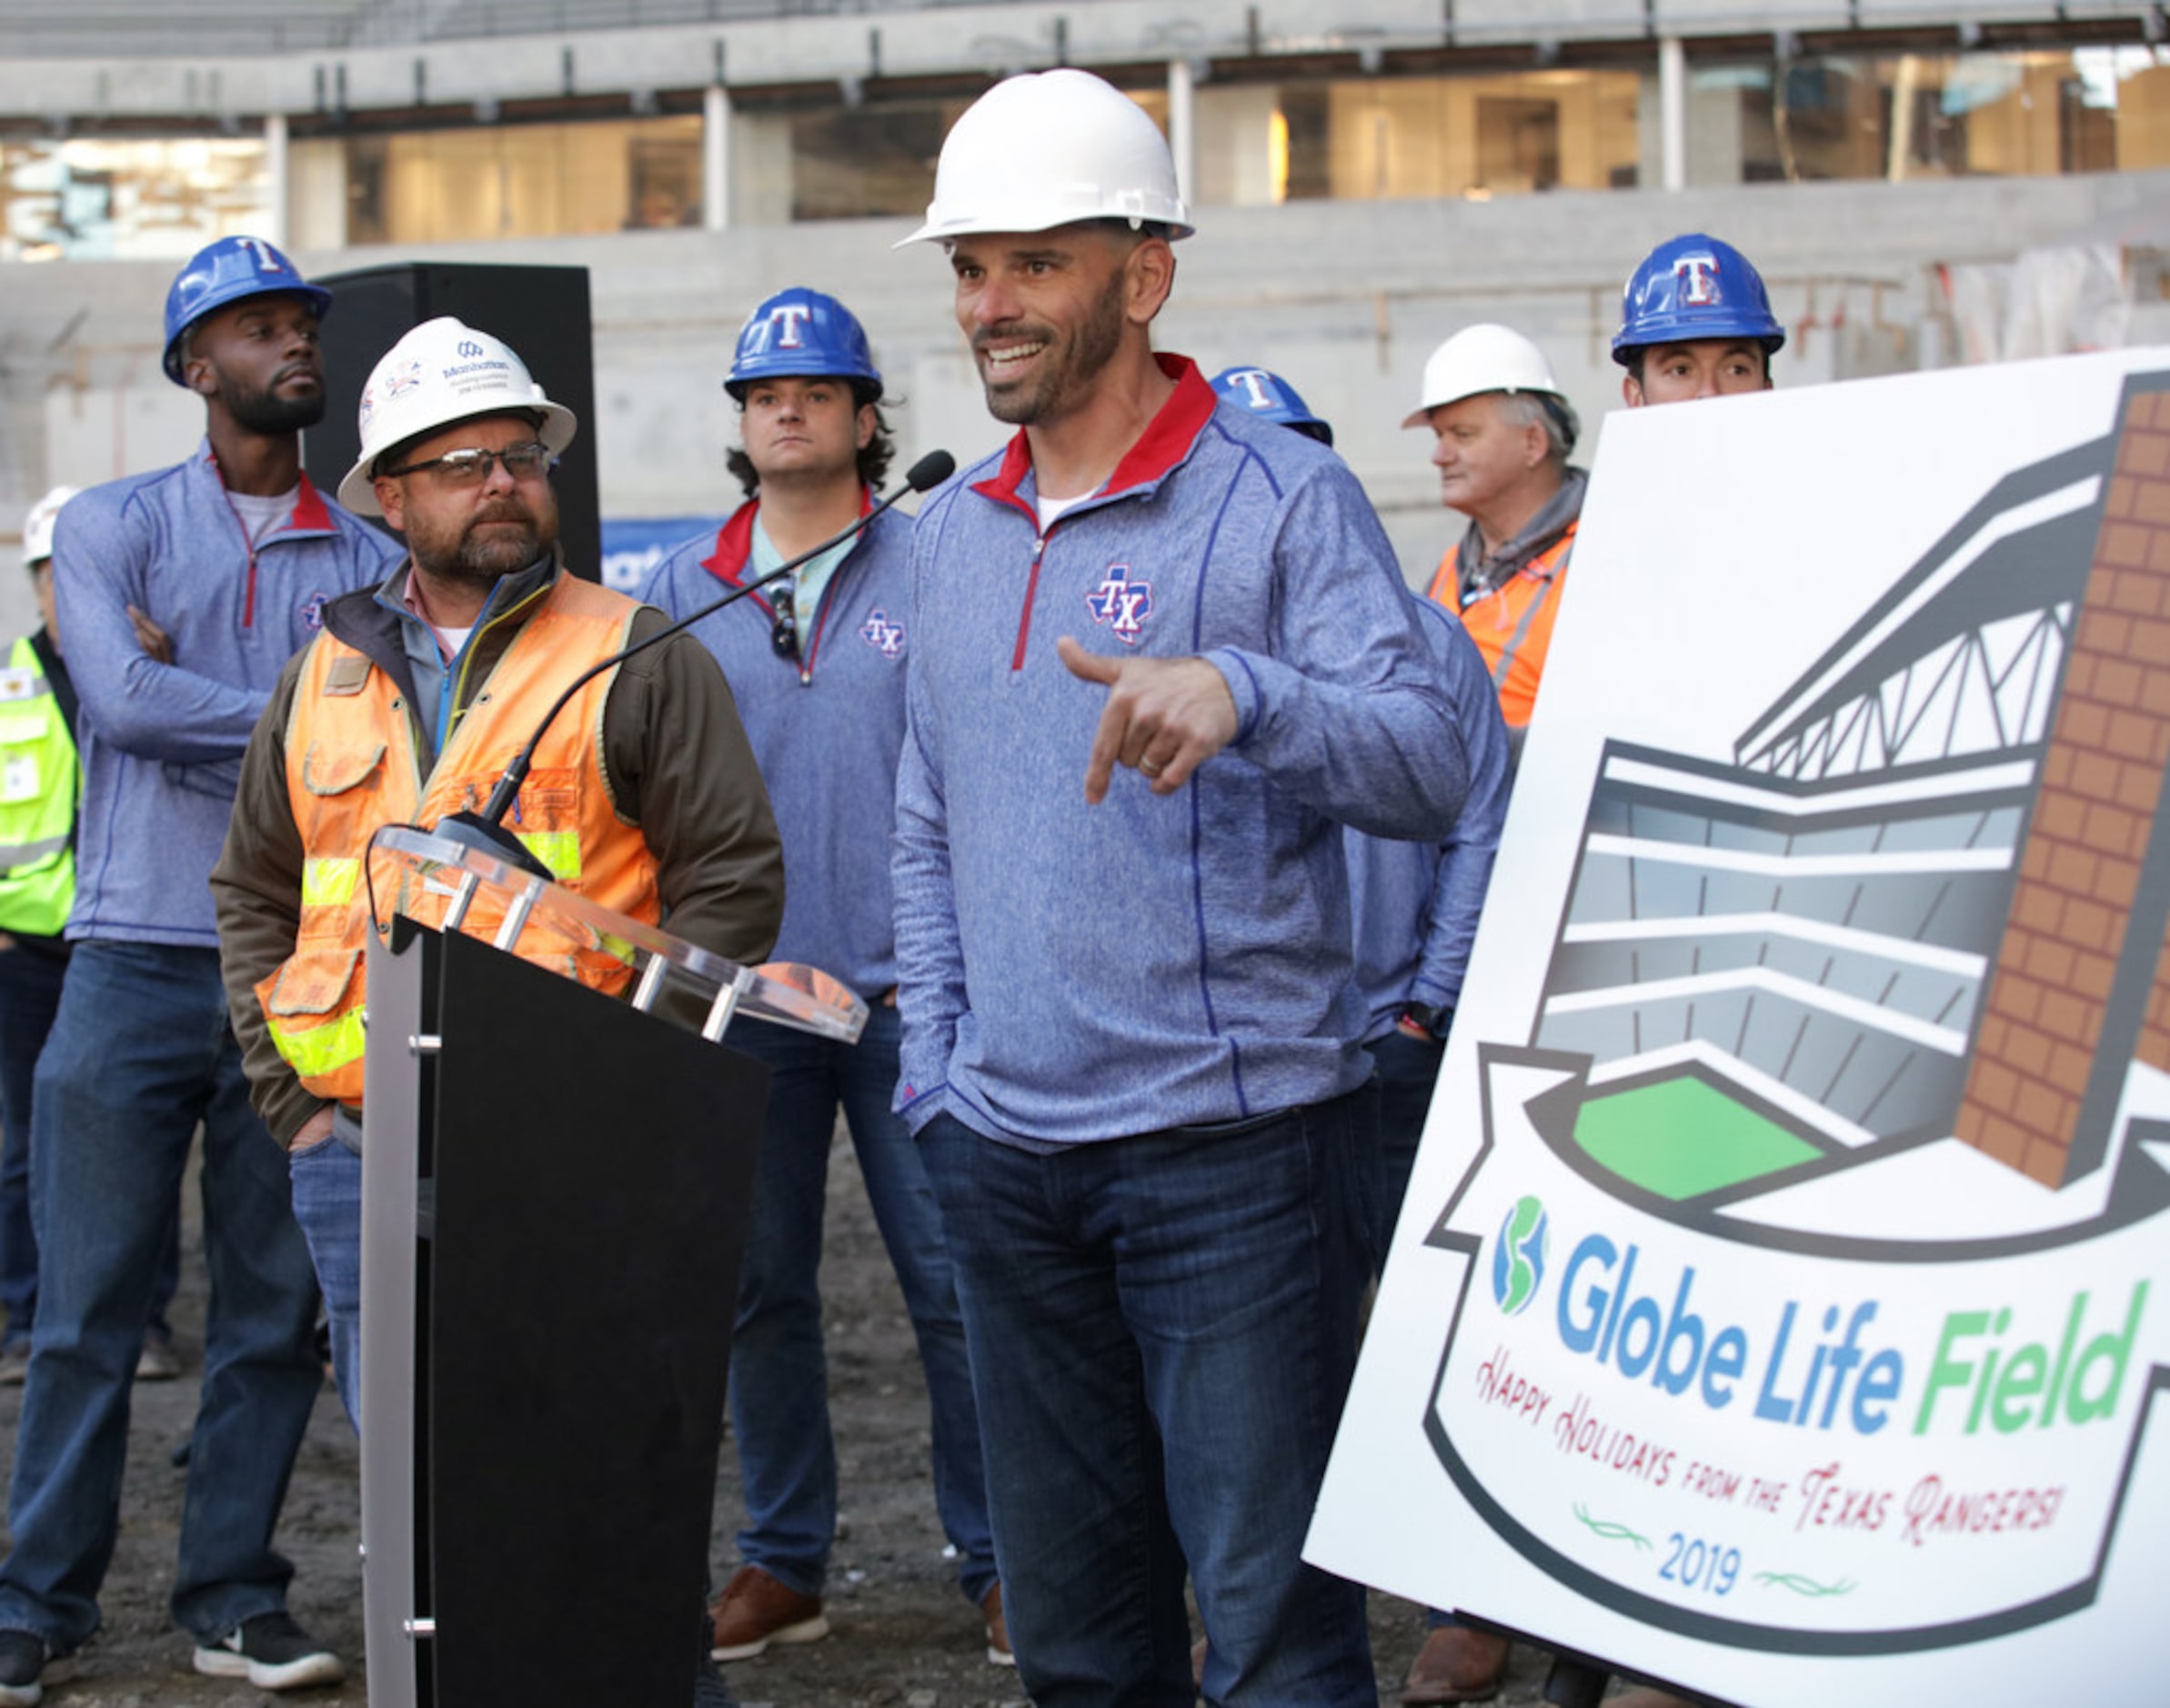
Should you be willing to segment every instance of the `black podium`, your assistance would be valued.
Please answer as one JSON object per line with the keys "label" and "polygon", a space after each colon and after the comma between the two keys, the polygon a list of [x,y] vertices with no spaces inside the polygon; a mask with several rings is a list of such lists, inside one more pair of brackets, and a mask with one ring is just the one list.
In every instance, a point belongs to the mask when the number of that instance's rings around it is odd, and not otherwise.
{"label": "black podium", "polygon": [[[692,1688],[733,1309],[767,1081],[766,1069],[720,1043],[731,1019],[743,1014],[852,1040],[865,1022],[865,1005],[835,981],[804,968],[744,969],[447,841],[397,829],[379,834],[369,861],[373,895],[392,899],[391,932],[370,942],[365,1102],[361,1416],[366,1647],[372,1708],[490,1708],[504,1703],[607,1702],[622,1708],[685,1708]],[[631,1002],[520,958],[537,934],[622,960]]]}

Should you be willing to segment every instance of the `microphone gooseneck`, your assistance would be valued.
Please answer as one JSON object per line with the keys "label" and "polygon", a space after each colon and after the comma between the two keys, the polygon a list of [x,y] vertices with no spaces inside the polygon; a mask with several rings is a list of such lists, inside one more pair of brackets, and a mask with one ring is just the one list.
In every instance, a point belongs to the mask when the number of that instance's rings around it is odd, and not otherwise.
{"label": "microphone gooseneck", "polygon": [[530,769],[535,752],[544,734],[577,692],[594,677],[776,580],[859,534],[908,493],[925,493],[949,477],[957,467],[952,455],[938,449],[923,456],[905,473],[904,483],[834,536],[641,640],[618,651],[582,672],[562,692],[500,778],[480,812],[460,811],[444,816],[430,833],[485,853],[547,881],[554,875],[502,822]]}

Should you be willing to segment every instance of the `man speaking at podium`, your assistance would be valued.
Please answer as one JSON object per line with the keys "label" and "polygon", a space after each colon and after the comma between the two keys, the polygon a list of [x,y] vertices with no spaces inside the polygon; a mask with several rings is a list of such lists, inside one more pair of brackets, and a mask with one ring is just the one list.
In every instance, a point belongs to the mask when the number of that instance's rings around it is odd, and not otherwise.
{"label": "man speaking at podium", "polygon": [[[559,558],[550,465],[577,430],[571,412],[548,400],[516,352],[488,334],[443,316],[411,329],[377,365],[359,400],[360,457],[339,487],[342,502],[401,531],[410,556],[384,583],[327,603],[319,636],[287,665],[248,746],[229,835],[213,877],[225,983],[256,1110],[290,1155],[295,1206],[325,1293],[339,1392],[358,1426],[363,954],[370,927],[364,869],[370,835],[387,823],[424,826],[482,800],[578,675],[668,625],[663,614],[568,574]],[[568,889],[744,964],[760,961],[774,943],[784,902],[780,847],[766,794],[726,681],[704,647],[681,634],[596,676],[549,724],[505,823]]]}

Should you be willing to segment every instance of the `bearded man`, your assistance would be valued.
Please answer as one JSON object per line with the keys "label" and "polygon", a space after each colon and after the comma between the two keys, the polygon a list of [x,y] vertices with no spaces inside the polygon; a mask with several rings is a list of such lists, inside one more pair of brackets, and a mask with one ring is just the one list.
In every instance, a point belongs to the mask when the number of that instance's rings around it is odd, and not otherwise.
{"label": "bearded man", "polygon": [[368,895],[358,875],[371,835],[387,823],[427,827],[488,794],[527,739],[541,729],[534,776],[514,800],[506,823],[559,880],[600,903],[748,965],[767,956],[782,914],[783,864],[768,799],[721,671],[691,636],[673,637],[600,673],[555,718],[545,717],[584,672],[668,626],[660,612],[572,576],[559,557],[551,467],[578,428],[570,411],[547,398],[517,353],[495,336],[445,316],[414,327],[378,362],[359,399],[360,455],[339,488],[350,507],[381,516],[406,538],[409,557],[386,580],[330,605],[320,637],[285,668],[248,747],[226,844],[212,874],[227,995],[256,1108],[291,1163],[294,1205],[323,1284],[338,1390],[358,1428],[362,1102]]}
{"label": "bearded man", "polygon": [[[325,407],[317,333],[332,299],[263,239],[238,236],[210,244],[182,268],[166,298],[165,372],[205,402],[206,443],[185,464],[85,490],[60,513],[53,554],[55,591],[78,698],[83,796],[68,939],[74,945],[55,1021],[35,1072],[30,1137],[41,1286],[8,1505],[13,1550],[0,1565],[0,1704],[35,1704],[101,1623],[97,1596],[116,1533],[130,1387],[195,1132],[201,1124],[208,1298],[201,1407],[192,1439],[170,1613],[195,1639],[195,1668],[273,1691],[337,1682],[342,1663],[285,1612],[292,1567],[271,1545],[292,1462],[323,1381],[312,1344],[317,1293],[279,1152],[249,1105],[240,1051],[227,1021],[207,876],[224,838],[243,750],[283,664],[315,631],[327,601],[381,577],[391,543],[317,493],[299,467],[298,435]],[[146,624],[170,636],[169,660],[145,649]]]}
{"label": "bearded man", "polygon": [[1150,335],[1190,226],[1163,137],[1133,101],[1090,74],[1066,68],[1001,83],[959,118],[944,146],[922,239],[947,248],[958,316],[994,417],[1020,428],[1007,448],[936,492],[914,524],[907,706],[893,868],[902,1040],[899,1101],[941,1205],[970,1355],[1010,1634],[1027,1692],[1041,1708],[1193,1701],[1184,1577],[1192,1580],[1208,1638],[1202,1689],[1217,1703],[1376,1705],[1361,1588],[1304,1565],[1300,1552],[1351,1371],[1373,1211],[1366,1007],[1351,979],[1351,904],[1341,828],[1439,841],[1462,808],[1470,771],[1457,716],[1378,521],[1349,468],[1325,447],[1222,402],[1190,361],[1153,352]]}
{"label": "bearded man", "polygon": [[[319,636],[282,673],[247,749],[226,845],[212,875],[228,1000],[257,1111],[289,1158],[295,1209],[323,1284],[338,1389],[360,1428],[362,1151],[367,941],[377,924],[363,870],[372,836],[387,823],[427,827],[488,794],[531,736],[535,772],[512,802],[505,824],[560,883],[601,905],[748,965],[767,956],[782,914],[783,867],[775,822],[728,688],[708,652],[688,634],[616,658],[668,627],[662,613],[571,575],[559,554],[551,468],[578,424],[536,384],[517,352],[490,333],[443,316],[414,327],[379,360],[359,398],[359,456],[339,487],[348,506],[381,517],[406,538],[409,556],[387,580],[330,604]],[[702,1609],[691,1701],[726,1708],[732,1697],[708,1654],[708,1618]],[[575,951],[573,975],[612,990],[627,971],[612,956]],[[564,951],[527,932],[512,952],[564,970]]]}

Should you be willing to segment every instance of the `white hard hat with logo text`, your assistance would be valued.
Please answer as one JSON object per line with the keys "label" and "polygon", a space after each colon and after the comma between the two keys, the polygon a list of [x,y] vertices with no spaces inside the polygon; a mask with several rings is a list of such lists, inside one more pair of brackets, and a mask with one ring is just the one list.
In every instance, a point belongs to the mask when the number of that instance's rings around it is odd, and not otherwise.
{"label": "white hard hat with logo text", "polygon": [[439,316],[413,327],[377,362],[362,391],[358,409],[359,455],[337,489],[338,501],[359,515],[381,515],[373,489],[374,467],[387,449],[460,421],[499,413],[523,413],[537,417],[537,436],[555,457],[575,437],[578,423],[570,411],[548,400],[519,357],[504,341],[448,316]]}
{"label": "white hard hat with logo text", "polygon": [[1100,77],[1081,70],[1064,68],[1009,77],[984,95],[953,125],[940,152],[933,197],[921,227],[896,246],[981,233],[1038,232],[1077,222],[1106,218],[1163,226],[1171,238],[1188,236],[1194,228],[1177,185],[1172,157],[1160,128],[1137,103]]}

